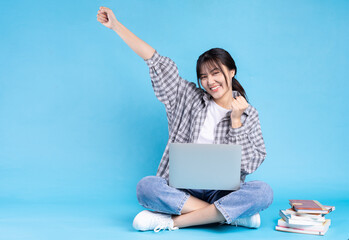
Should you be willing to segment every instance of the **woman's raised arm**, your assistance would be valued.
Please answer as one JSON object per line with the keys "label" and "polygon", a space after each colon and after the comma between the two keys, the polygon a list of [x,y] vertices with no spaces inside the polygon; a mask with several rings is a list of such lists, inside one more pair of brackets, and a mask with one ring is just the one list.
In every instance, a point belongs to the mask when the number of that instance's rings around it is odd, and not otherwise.
{"label": "woman's raised arm", "polygon": [[155,51],[155,49],[153,48],[141,39],[139,38],[119,22],[116,18],[112,10],[106,7],[100,7],[100,8],[97,15],[97,20],[105,26],[115,31],[133,51],[145,60],[150,59],[153,55]]}

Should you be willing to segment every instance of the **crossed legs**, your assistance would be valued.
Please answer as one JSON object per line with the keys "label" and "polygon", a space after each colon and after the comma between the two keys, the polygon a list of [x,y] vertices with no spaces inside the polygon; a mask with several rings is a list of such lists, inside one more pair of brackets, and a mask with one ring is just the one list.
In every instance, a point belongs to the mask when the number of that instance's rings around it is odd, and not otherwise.
{"label": "crossed legs", "polygon": [[[167,181],[162,178],[154,176],[149,176],[142,179],[137,186],[137,197],[140,204],[146,208],[159,212],[166,213],[172,215],[174,226],[180,228],[219,222],[223,222],[230,223],[238,218],[250,216],[268,207],[272,201],[272,191],[268,184],[258,181],[244,183],[239,190],[234,192],[215,195],[210,201],[206,202],[184,191],[168,186]],[[222,191],[215,191],[219,193]]]}
{"label": "crossed legs", "polygon": [[190,196],[183,206],[181,213],[181,215],[175,216],[177,215],[171,216],[174,222],[174,226],[180,228],[198,225],[200,225],[218,222],[223,222],[225,219],[223,215],[217,209],[214,204],[210,204],[195,197]]}

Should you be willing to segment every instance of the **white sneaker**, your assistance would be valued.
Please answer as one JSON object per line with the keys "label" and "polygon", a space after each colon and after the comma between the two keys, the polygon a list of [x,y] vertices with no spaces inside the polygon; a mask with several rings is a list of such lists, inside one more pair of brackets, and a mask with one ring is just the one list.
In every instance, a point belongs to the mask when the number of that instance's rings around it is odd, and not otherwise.
{"label": "white sneaker", "polygon": [[259,228],[259,227],[261,223],[260,217],[259,213],[258,213],[254,215],[249,217],[239,218],[235,220],[235,221],[230,224],[232,225],[241,226],[249,228]]}
{"label": "white sneaker", "polygon": [[167,214],[159,213],[146,210],[144,210],[136,215],[133,222],[133,226],[136,230],[145,231],[150,230],[154,230],[154,232],[159,232],[160,230],[164,230],[166,229],[171,230],[175,230],[179,228],[177,227],[173,227],[174,222],[173,221],[171,217],[171,215]]}

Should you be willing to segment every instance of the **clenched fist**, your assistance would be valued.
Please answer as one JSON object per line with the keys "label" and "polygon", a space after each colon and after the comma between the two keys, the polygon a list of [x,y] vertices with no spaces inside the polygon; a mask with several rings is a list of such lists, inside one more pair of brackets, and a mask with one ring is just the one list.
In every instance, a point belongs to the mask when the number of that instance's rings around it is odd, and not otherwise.
{"label": "clenched fist", "polygon": [[110,9],[106,7],[100,7],[100,8],[97,15],[97,20],[105,26],[111,29],[112,29],[116,26],[117,20],[114,14],[111,9]]}
{"label": "clenched fist", "polygon": [[244,97],[240,96],[237,97],[232,99],[232,105],[231,120],[232,128],[238,128],[242,126],[241,121],[241,116],[246,109],[247,109],[249,105]]}

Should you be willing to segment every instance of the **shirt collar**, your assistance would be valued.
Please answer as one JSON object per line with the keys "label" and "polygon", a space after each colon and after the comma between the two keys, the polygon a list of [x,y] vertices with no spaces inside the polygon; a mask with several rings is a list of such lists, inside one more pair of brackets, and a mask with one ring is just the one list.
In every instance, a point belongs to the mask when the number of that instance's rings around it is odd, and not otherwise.
{"label": "shirt collar", "polygon": [[209,102],[212,100],[212,96],[205,91],[203,91],[203,97],[205,104],[205,106],[208,106]]}

